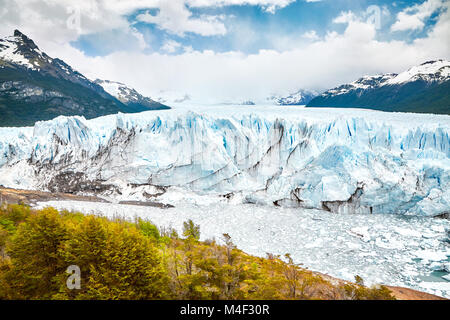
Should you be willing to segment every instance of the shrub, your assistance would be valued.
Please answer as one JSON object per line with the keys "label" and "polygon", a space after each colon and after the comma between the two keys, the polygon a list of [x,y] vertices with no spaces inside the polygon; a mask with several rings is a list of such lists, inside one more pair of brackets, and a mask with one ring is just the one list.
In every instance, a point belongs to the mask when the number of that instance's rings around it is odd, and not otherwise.
{"label": "shrub", "polygon": [[9,235],[8,231],[3,227],[0,224],[0,257],[2,257],[4,256],[4,252],[7,239],[8,239]]}
{"label": "shrub", "polygon": [[197,242],[200,238],[200,226],[195,224],[190,218],[189,220],[183,223],[183,236],[188,239],[197,240]]}
{"label": "shrub", "polygon": [[149,221],[144,220],[140,219],[137,219],[136,224],[138,228],[142,233],[144,235],[156,243],[159,243],[161,240],[161,236],[159,231],[157,227]]}

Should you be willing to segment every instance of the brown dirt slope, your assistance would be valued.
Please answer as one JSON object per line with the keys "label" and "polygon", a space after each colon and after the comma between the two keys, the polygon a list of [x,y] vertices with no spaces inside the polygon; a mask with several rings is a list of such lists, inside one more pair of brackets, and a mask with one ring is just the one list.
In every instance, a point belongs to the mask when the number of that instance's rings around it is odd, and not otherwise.
{"label": "brown dirt slope", "polygon": [[398,287],[387,286],[392,293],[396,298],[398,300],[449,300],[435,295],[434,295],[423,292],[418,291],[411,289],[406,288]]}
{"label": "brown dirt slope", "polygon": [[0,186],[0,202],[10,203],[14,203],[33,204],[37,202],[41,202],[55,200],[68,200],[81,201],[104,202],[108,202],[105,200],[97,197],[91,196],[80,196],[71,194],[61,193],[53,193],[40,191],[15,189],[7,188]]}

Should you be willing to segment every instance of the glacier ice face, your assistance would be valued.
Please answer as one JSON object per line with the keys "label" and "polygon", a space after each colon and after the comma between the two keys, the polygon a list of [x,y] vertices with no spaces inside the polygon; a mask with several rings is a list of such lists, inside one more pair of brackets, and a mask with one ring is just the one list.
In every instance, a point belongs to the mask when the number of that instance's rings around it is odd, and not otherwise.
{"label": "glacier ice face", "polygon": [[176,110],[113,115],[90,120],[79,117],[59,117],[50,121],[36,123],[34,128],[0,128],[0,183],[6,186],[72,192],[103,192],[108,189],[117,195],[129,187],[140,188],[142,194],[155,187],[171,188],[176,187],[202,194],[234,197],[248,202],[321,209],[343,213],[386,213],[416,215],[438,215],[450,212],[450,116],[387,113],[364,110],[340,109],[311,109],[276,107],[229,107],[225,108],[199,108],[194,112],[187,110]]}

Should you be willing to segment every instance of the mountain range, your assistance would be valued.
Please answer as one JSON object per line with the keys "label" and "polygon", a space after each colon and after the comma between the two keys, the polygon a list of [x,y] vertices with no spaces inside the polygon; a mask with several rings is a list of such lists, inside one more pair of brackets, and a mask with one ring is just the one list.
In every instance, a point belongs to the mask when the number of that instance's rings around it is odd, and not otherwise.
{"label": "mountain range", "polygon": [[52,119],[61,115],[78,115],[91,118],[119,112],[131,113],[157,109],[167,109],[168,107],[143,96],[132,89],[120,84],[123,90],[119,90],[117,97],[103,89],[103,85],[90,80],[60,59],[52,58],[38,48],[34,41],[29,38],[18,30],[14,30],[14,35],[0,40],[0,126],[20,126],[33,125],[36,121]]}
{"label": "mountain range", "polygon": [[[36,121],[49,120],[61,115],[68,116],[79,115],[88,119],[115,113],[133,113],[151,110],[171,109],[163,104],[167,99],[152,99],[141,94],[134,89],[120,82],[99,79],[92,81],[58,58],[52,58],[38,48],[34,41],[16,29],[14,35],[0,40],[0,126],[32,126]],[[319,95],[314,91],[301,90],[286,96],[274,95],[266,99],[278,105],[304,105],[312,107],[364,108],[384,111],[450,114],[450,62],[445,60],[436,60],[424,63],[399,74],[394,73],[363,77],[351,83],[342,85],[326,91]],[[252,99],[241,104],[253,105]]]}
{"label": "mountain range", "polygon": [[445,60],[436,60],[423,63],[419,66],[415,66],[404,72],[399,74],[388,74],[372,76],[365,76],[351,83],[342,85],[338,87],[331,89],[312,99],[307,105],[307,107],[326,107],[359,108],[373,109],[382,111],[401,112],[431,113],[440,114],[450,114],[450,62]]}

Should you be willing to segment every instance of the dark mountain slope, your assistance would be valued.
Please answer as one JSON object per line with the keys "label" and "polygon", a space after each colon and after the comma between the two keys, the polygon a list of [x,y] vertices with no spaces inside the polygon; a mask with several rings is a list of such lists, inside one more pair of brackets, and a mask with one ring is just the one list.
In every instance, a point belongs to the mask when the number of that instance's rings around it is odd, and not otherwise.
{"label": "dark mountain slope", "polygon": [[329,107],[352,108],[363,108],[387,111],[425,113],[450,114],[450,62],[442,60],[438,60],[425,63],[400,74],[389,74],[381,76],[365,77],[351,83],[329,90],[312,100],[306,107]]}
{"label": "dark mountain slope", "polygon": [[[61,115],[79,115],[89,118],[120,112],[126,113],[153,110],[158,108],[150,108],[144,105],[126,105],[105,91],[103,87],[91,81],[59,59],[53,59],[39,49],[31,39],[16,30],[13,37],[8,37],[0,40],[0,126],[24,126],[31,125],[40,120],[48,120]],[[161,109],[166,107],[161,105]]]}

